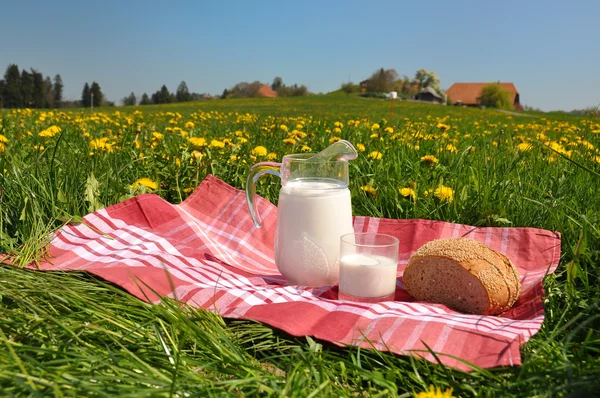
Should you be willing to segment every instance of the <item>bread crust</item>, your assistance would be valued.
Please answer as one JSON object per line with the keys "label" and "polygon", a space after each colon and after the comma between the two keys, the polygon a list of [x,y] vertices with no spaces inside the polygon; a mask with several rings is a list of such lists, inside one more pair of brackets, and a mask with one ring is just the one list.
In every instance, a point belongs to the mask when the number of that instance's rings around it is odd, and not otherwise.
{"label": "bread crust", "polygon": [[[495,315],[503,312],[512,307],[520,295],[521,287],[519,275],[517,270],[508,257],[474,240],[466,238],[446,238],[431,241],[419,248],[411,257],[404,272],[404,284],[409,294],[418,300],[433,301],[448,305],[460,311],[474,313]],[[441,258],[457,264],[466,272],[475,277],[481,284],[485,290],[487,297],[487,305],[482,305],[472,297],[459,297],[462,301],[458,303],[454,297],[437,294],[435,283],[430,280],[423,280],[422,267],[430,267],[440,263]]]}

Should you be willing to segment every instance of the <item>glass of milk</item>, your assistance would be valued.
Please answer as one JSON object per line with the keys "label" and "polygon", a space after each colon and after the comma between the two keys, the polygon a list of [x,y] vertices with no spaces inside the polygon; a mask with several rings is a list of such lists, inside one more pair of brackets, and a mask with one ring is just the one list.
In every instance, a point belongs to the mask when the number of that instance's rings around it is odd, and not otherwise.
{"label": "glass of milk", "polygon": [[[284,156],[281,163],[262,162],[255,165],[250,169],[247,182],[246,193],[250,213],[257,227],[261,226],[261,219],[254,203],[256,182],[262,174],[271,174],[279,176],[282,184],[279,195],[278,212],[274,245],[275,262],[279,270],[290,284],[316,287],[338,284],[338,260],[340,252],[339,240],[342,235],[353,232],[351,198],[348,186],[349,180],[348,161],[354,157],[344,155],[343,159],[332,157],[315,156],[315,154],[291,154]],[[350,151],[357,154],[353,146],[346,142]]]}
{"label": "glass of milk", "polygon": [[351,233],[341,236],[340,241],[339,280],[339,299],[368,302],[376,302],[394,300],[396,285],[399,240],[393,236],[375,233]]}

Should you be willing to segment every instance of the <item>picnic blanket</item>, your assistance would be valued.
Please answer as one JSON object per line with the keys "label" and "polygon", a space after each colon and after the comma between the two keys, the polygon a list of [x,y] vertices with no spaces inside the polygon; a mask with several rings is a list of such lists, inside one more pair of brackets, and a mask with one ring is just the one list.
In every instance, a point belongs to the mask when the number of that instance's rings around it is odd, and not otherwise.
{"label": "picnic blanket", "polygon": [[[358,232],[378,232],[392,235],[400,239],[398,280],[395,300],[379,303],[361,303],[337,300],[337,286],[314,288],[288,285],[274,263],[273,242],[278,208],[260,197],[256,203],[265,223],[260,229],[254,227],[246,205],[245,193],[212,176],[207,176],[193,194],[179,205],[172,205],[154,194],[144,194],[87,215],[84,223],[67,225],[56,232],[50,244],[48,260],[41,263],[41,270],[87,271],[121,287],[142,300],[158,303],[161,296],[173,297],[192,306],[216,312],[225,317],[260,321],[296,336],[311,336],[340,345],[357,345],[370,349],[389,350],[398,354],[419,356],[431,361],[437,361],[427,348],[432,349],[443,364],[465,370],[470,370],[459,358],[485,368],[506,365],[521,365],[520,347],[539,331],[544,319],[542,277],[556,269],[560,255],[560,233],[531,228],[481,228],[445,222],[417,219],[399,220],[354,216],[354,229]],[[519,270],[523,287],[522,295],[514,307],[500,316],[484,316],[463,314],[441,305],[413,301],[403,288],[401,276],[411,254],[429,240],[446,237],[468,237],[479,241],[507,255]]]}

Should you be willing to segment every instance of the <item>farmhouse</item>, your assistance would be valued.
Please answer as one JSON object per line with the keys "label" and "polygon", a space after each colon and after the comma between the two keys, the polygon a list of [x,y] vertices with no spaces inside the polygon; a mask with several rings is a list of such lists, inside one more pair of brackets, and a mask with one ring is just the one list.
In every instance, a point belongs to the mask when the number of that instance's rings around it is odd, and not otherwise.
{"label": "farmhouse", "polygon": [[415,99],[421,101],[425,101],[429,102],[440,103],[442,102],[442,98],[434,89],[430,87],[425,87],[427,88],[422,89],[419,93],[415,95]]}
{"label": "farmhouse", "polygon": [[[491,83],[455,83],[445,92],[453,105],[475,106],[479,106],[479,103],[477,99],[481,94],[482,88]],[[513,104],[516,109],[521,110],[523,109],[520,103],[520,96],[514,84],[509,82],[502,83],[498,82],[500,86],[511,94]]]}
{"label": "farmhouse", "polygon": [[263,97],[272,98],[277,97],[277,93],[267,84],[265,84],[257,91],[258,96]]}

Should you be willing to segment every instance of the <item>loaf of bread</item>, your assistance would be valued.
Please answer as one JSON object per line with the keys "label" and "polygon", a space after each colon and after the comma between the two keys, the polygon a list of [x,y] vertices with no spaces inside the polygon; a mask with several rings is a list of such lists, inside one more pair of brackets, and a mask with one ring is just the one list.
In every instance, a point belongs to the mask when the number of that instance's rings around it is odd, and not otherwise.
{"label": "loaf of bread", "polygon": [[474,240],[466,238],[447,238],[428,242],[416,251],[409,260],[403,275],[404,284],[409,294],[418,301],[424,301],[444,304],[458,311],[473,314],[494,315],[507,311],[517,300],[522,290],[518,271],[508,258],[502,254]]}

